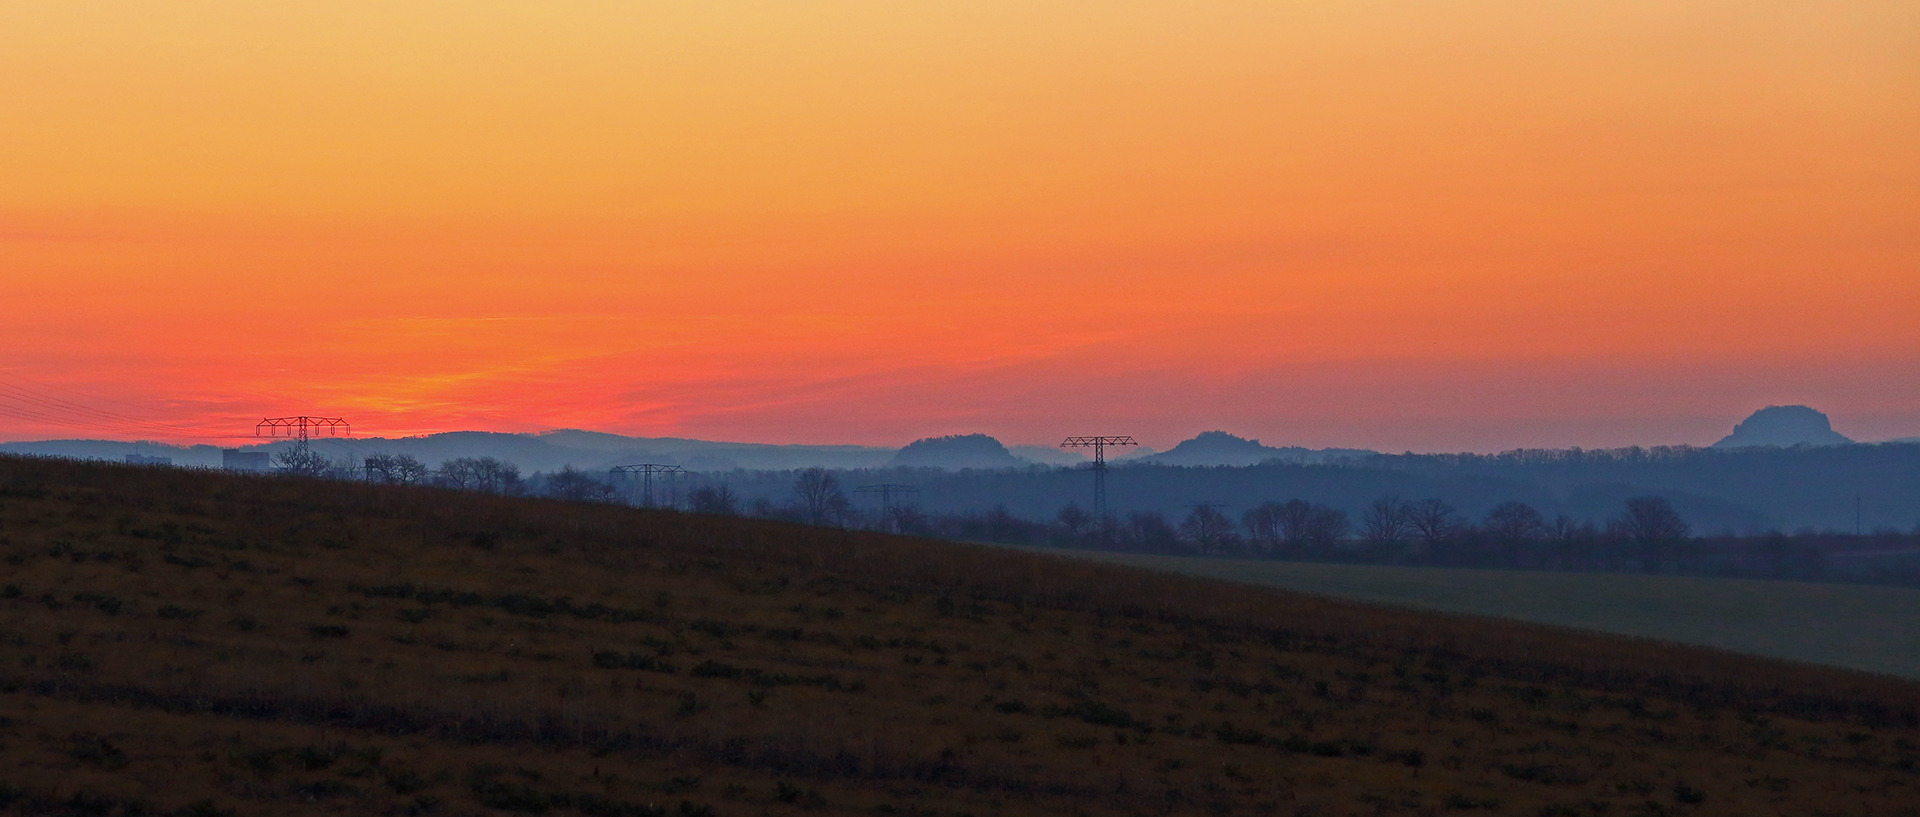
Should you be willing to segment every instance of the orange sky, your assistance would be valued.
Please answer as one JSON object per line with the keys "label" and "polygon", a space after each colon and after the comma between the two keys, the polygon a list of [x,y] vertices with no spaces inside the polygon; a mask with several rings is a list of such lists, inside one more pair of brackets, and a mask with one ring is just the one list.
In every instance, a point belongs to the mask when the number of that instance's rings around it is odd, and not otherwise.
{"label": "orange sky", "polygon": [[[1808,402],[1857,439],[1920,434],[1920,3],[1900,2],[1325,3],[1319,2],[635,2],[631,0],[289,3],[200,0],[0,0],[0,374],[177,426],[244,434],[264,414],[343,414],[364,434],[564,428],[761,441],[899,444],[924,435],[984,430],[1010,442],[1053,442],[1064,434],[1131,433],[1158,447],[1215,427],[1281,444],[1427,450],[1711,441],[1762,404]],[[0,414],[0,439],[108,436]]]}

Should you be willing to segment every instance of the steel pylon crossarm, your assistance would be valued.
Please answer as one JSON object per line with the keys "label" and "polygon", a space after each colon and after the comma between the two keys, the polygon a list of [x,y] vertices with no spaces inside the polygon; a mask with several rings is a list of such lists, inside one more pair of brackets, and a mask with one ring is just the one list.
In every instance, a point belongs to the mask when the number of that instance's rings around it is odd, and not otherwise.
{"label": "steel pylon crossarm", "polygon": [[654,475],[658,474],[667,475],[684,474],[686,469],[677,465],[650,463],[615,466],[609,472],[615,475],[623,475],[640,474],[643,482],[643,502],[645,507],[652,507],[653,503],[652,484]]}
{"label": "steel pylon crossarm", "polygon": [[296,438],[303,441],[316,436],[351,436],[351,425],[341,418],[302,416],[265,418],[256,425],[255,436]]}
{"label": "steel pylon crossarm", "polygon": [[1060,447],[1065,448],[1093,448],[1094,454],[1091,469],[1095,476],[1094,512],[1096,519],[1104,520],[1106,516],[1106,463],[1104,457],[1105,448],[1111,446],[1127,446],[1138,445],[1131,436],[1119,435],[1105,436],[1072,436],[1065,439]]}

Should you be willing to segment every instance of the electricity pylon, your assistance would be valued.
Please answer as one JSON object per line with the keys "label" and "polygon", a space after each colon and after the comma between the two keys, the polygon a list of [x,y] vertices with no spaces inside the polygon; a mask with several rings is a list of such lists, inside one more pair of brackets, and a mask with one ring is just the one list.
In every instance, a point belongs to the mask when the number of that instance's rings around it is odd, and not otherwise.
{"label": "electricity pylon", "polygon": [[296,438],[304,444],[311,437],[351,436],[351,427],[344,419],[305,416],[265,418],[256,425],[255,436]]}
{"label": "electricity pylon", "polygon": [[890,529],[897,531],[898,524],[893,512],[895,507],[893,500],[895,495],[905,495],[919,492],[917,486],[891,483],[859,486],[855,489],[856,493],[880,494],[883,517]]}
{"label": "electricity pylon", "polygon": [[617,466],[611,469],[611,474],[640,474],[643,481],[644,507],[653,508],[653,498],[652,489],[654,474],[670,475],[687,473],[681,466],[649,463]]}
{"label": "electricity pylon", "polygon": [[1060,446],[1064,448],[1092,448],[1094,453],[1092,468],[1094,475],[1094,514],[1097,524],[1105,525],[1106,515],[1106,463],[1104,457],[1104,448],[1111,446],[1132,446],[1137,444],[1131,436],[1077,436],[1066,438]]}
{"label": "electricity pylon", "polygon": [[310,447],[309,442],[310,437],[326,437],[351,436],[351,426],[343,419],[337,418],[301,416],[267,418],[256,424],[255,437],[298,439],[298,454],[304,459]]}

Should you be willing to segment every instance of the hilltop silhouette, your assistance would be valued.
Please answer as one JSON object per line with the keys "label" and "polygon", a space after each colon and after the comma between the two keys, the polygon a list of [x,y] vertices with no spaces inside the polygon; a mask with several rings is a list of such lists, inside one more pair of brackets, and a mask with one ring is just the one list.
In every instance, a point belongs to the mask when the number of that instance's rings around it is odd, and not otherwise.
{"label": "hilltop silhouette", "polygon": [[898,467],[930,467],[956,470],[965,468],[984,469],[1013,468],[1026,463],[1016,457],[997,439],[988,435],[976,433],[972,434],[922,438],[904,447],[891,459],[890,465]]}
{"label": "hilltop silhouette", "polygon": [[1732,433],[1713,444],[1712,448],[1730,448],[1766,446],[1789,447],[1796,445],[1830,446],[1852,444],[1853,440],[1834,431],[1826,414],[1809,407],[1800,405],[1768,406],[1755,412],[1744,421],[1736,425]]}
{"label": "hilltop silhouette", "polygon": [[1343,458],[1374,455],[1378,452],[1359,449],[1309,449],[1297,446],[1281,447],[1266,446],[1257,440],[1244,438],[1222,431],[1203,432],[1161,453],[1138,457],[1138,461],[1169,465],[1196,466],[1250,466],[1272,461],[1296,463],[1322,463]]}

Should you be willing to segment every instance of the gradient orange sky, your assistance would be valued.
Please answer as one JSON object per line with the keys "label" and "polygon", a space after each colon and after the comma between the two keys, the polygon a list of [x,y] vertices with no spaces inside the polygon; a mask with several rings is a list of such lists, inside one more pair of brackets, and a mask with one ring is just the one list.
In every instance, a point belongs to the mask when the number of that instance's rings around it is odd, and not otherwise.
{"label": "gradient orange sky", "polygon": [[[0,0],[0,377],[209,434],[246,433],[265,414],[341,414],[363,435],[566,427],[750,441],[901,444],[922,435],[982,431],[1012,442],[1054,442],[1065,434],[1130,433],[1157,447],[1214,427],[1280,444],[1434,450],[1710,442],[1766,403],[1810,403],[1859,440],[1920,434],[1920,4],[1900,2],[1134,2],[1127,0],[914,2],[354,1]],[[92,434],[0,414],[0,439],[119,435]]]}

